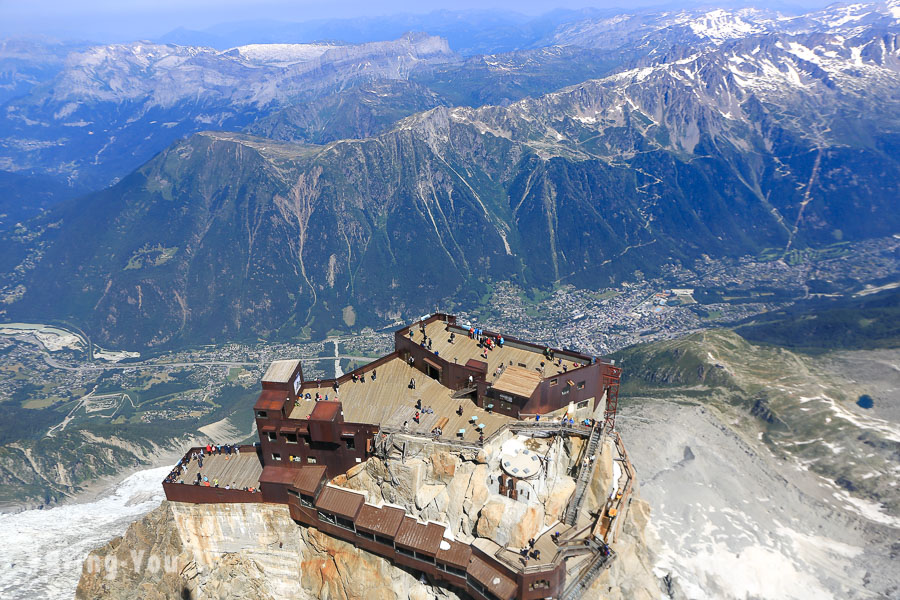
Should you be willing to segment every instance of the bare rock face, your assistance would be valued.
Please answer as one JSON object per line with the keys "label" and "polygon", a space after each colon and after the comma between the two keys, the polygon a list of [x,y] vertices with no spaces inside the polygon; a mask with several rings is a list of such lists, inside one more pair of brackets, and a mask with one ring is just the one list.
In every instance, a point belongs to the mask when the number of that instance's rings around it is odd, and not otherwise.
{"label": "bare rock face", "polygon": [[76,594],[78,599],[187,598],[237,599],[242,598],[267,599],[298,598],[302,600],[364,598],[368,600],[456,598],[451,592],[424,584],[413,574],[394,566],[390,562],[316,530],[299,526],[291,519],[286,506],[261,504],[220,504],[198,505],[164,502],[159,508],[129,527],[126,534],[92,553],[85,563]]}
{"label": "bare rock face", "polygon": [[446,483],[450,482],[454,477],[459,460],[456,455],[446,452],[437,452],[431,455],[432,476],[439,481]]}
{"label": "bare rock face", "polygon": [[574,480],[570,478],[565,478],[558,481],[549,492],[543,501],[544,511],[544,525],[549,526],[555,521],[560,520],[564,512],[568,502],[575,490],[576,484]]}
{"label": "bare rock face", "polygon": [[654,600],[661,597],[662,593],[659,578],[653,573],[654,557],[653,548],[655,544],[646,528],[649,522],[650,510],[649,504],[640,498],[634,497],[629,508],[622,530],[614,546],[617,555],[609,570],[603,572],[594,583],[585,597],[590,598],[600,597],[610,600]]}
{"label": "bare rock face", "polygon": [[544,514],[543,507],[538,504],[527,505],[507,498],[499,496],[490,500],[481,511],[476,527],[477,536],[491,539],[502,545],[510,545],[517,548],[525,546],[530,538],[535,537],[543,524]]}

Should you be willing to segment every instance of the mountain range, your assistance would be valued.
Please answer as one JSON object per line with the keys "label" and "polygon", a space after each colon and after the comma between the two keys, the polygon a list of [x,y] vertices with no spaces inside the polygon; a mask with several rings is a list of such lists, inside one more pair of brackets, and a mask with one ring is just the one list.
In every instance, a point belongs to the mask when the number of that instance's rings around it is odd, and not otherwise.
{"label": "mountain range", "polygon": [[32,220],[6,227],[1,258],[3,313],[12,319],[61,319],[84,327],[103,344],[157,347],[262,336],[295,339],[345,328],[341,311],[352,306],[359,326],[429,310],[438,303],[476,303],[493,281],[511,279],[526,289],[564,284],[605,286],[641,272],[658,273],[673,262],[690,263],[703,255],[738,256],[897,233],[896,197],[900,197],[900,7],[895,3],[835,7],[795,18],[754,10],[639,14],[562,24],[550,34],[549,45],[497,55],[462,57],[439,38],[413,34],[393,42],[357,45],[252,45],[223,51],[143,44],[87,48],[53,77],[4,105],[4,164],[16,164],[15,173],[50,175],[49,165],[63,163],[70,176],[88,183],[128,169],[166,143],[164,150],[108,188],[59,203]]}

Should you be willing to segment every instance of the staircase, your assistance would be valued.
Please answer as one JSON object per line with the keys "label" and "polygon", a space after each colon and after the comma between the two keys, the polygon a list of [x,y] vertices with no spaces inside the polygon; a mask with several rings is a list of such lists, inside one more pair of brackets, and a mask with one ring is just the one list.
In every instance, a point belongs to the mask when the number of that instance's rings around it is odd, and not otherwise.
{"label": "staircase", "polygon": [[582,598],[591,585],[603,570],[607,567],[614,556],[613,552],[607,548],[606,551],[598,551],[591,561],[587,566],[565,589],[559,600],[574,600],[578,598]]}
{"label": "staircase", "polygon": [[477,391],[477,386],[473,385],[473,386],[462,388],[454,392],[451,397],[454,399],[460,399],[465,397]]}
{"label": "staircase", "polygon": [[563,522],[572,527],[575,523],[582,504],[586,488],[590,480],[594,464],[590,459],[595,453],[600,441],[602,427],[595,426],[591,429],[591,434],[582,459],[576,483],[576,488],[570,501],[564,516]]}

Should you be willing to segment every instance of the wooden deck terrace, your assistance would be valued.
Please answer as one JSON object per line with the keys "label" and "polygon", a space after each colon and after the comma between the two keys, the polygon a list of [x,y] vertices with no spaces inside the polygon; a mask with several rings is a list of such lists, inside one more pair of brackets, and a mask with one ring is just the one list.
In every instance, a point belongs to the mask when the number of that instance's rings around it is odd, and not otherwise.
{"label": "wooden deck terrace", "polygon": [[253,447],[242,447],[241,454],[226,455],[226,453],[206,455],[203,461],[203,468],[200,470],[198,460],[189,461],[186,471],[181,478],[186,485],[193,485],[198,473],[208,478],[210,487],[214,487],[214,481],[218,479],[219,487],[224,489],[227,484],[232,489],[242,490],[246,487],[252,487],[259,490],[259,479],[262,473],[263,467],[258,455]]}
{"label": "wooden deck terrace", "polygon": [[[470,358],[488,363],[487,382],[493,384],[498,376],[498,366],[517,366],[541,374],[544,378],[563,374],[563,366],[569,372],[588,363],[584,361],[579,362],[564,358],[559,354],[552,362],[536,348],[526,347],[516,342],[507,343],[501,348],[494,346],[493,350],[486,350],[487,358],[483,356],[484,349],[478,346],[478,341],[461,332],[468,330],[453,325],[447,332],[447,325],[442,321],[436,320],[426,324],[425,333],[432,344],[431,351],[436,352],[438,356],[452,363],[465,364]],[[412,325],[409,330],[412,335],[410,339],[420,344],[424,339],[418,325]],[[451,330],[456,333],[453,343],[449,342]],[[544,362],[543,373],[541,366]]]}
{"label": "wooden deck terrace", "polygon": [[[401,430],[405,422],[409,434],[430,436],[433,429],[443,417],[448,419],[441,437],[470,442],[479,441],[478,424],[484,424],[483,432],[486,439],[507,423],[515,422],[513,418],[479,408],[468,398],[452,399],[453,391],[406,363],[399,356],[375,367],[376,379],[372,379],[372,369],[357,370],[363,373],[366,382],[346,382],[341,384],[337,394],[331,386],[305,387],[300,392],[311,394],[312,400],[300,399],[290,413],[290,419],[306,419],[313,410],[316,393],[342,403],[345,422],[377,424],[392,430]],[[420,423],[414,421],[417,399],[421,399],[423,408],[430,407],[434,411],[428,414],[420,410]],[[411,390],[409,383],[414,377],[417,387]],[[457,413],[459,406],[463,407],[462,416]],[[465,429],[465,435],[457,435],[461,429]]]}

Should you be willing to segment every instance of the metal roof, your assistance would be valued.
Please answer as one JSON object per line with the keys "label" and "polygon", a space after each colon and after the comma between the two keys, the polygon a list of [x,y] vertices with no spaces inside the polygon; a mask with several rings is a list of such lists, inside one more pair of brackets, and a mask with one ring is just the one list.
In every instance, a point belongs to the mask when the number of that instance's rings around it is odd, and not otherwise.
{"label": "metal roof", "polygon": [[472,552],[470,546],[461,542],[446,540],[442,540],[436,557],[438,561],[464,569],[468,566]]}
{"label": "metal roof", "polygon": [[282,383],[289,383],[292,375],[300,363],[299,359],[293,359],[289,360],[274,360],[269,366],[262,379],[263,382]]}
{"label": "metal roof", "polygon": [[394,538],[396,535],[405,515],[405,511],[398,507],[388,506],[384,506],[377,508],[366,503],[362,508],[356,520],[357,529]]}
{"label": "metal roof", "polygon": [[515,366],[508,366],[493,384],[494,389],[522,397],[529,398],[541,381],[541,376],[538,372]]}
{"label": "metal roof", "polygon": [[308,418],[310,420],[333,421],[340,413],[342,406],[341,402],[333,401],[317,401],[314,407]]}
{"label": "metal roof", "polygon": [[320,484],[325,477],[326,465],[302,466],[298,469],[291,469],[297,472],[290,485],[302,493],[310,496],[314,496]]}
{"label": "metal roof", "polygon": [[320,493],[316,505],[317,508],[333,514],[355,520],[365,500],[365,496],[360,494],[328,485],[326,485]]}
{"label": "metal roof", "polygon": [[254,410],[268,410],[281,411],[288,396],[286,392],[279,390],[263,390],[259,396],[254,406]]}
{"label": "metal roof", "polygon": [[473,554],[467,569],[468,574],[478,581],[493,594],[502,600],[508,600],[516,595],[517,589],[515,582],[501,573],[481,558]]}
{"label": "metal roof", "polygon": [[287,467],[269,466],[265,466],[259,479],[260,483],[290,484],[296,475],[297,469]]}
{"label": "metal roof", "polygon": [[395,543],[406,547],[432,555],[436,555],[440,547],[440,543],[443,538],[445,527],[436,523],[421,524],[411,517],[406,517],[403,521],[399,529],[395,538]]}

